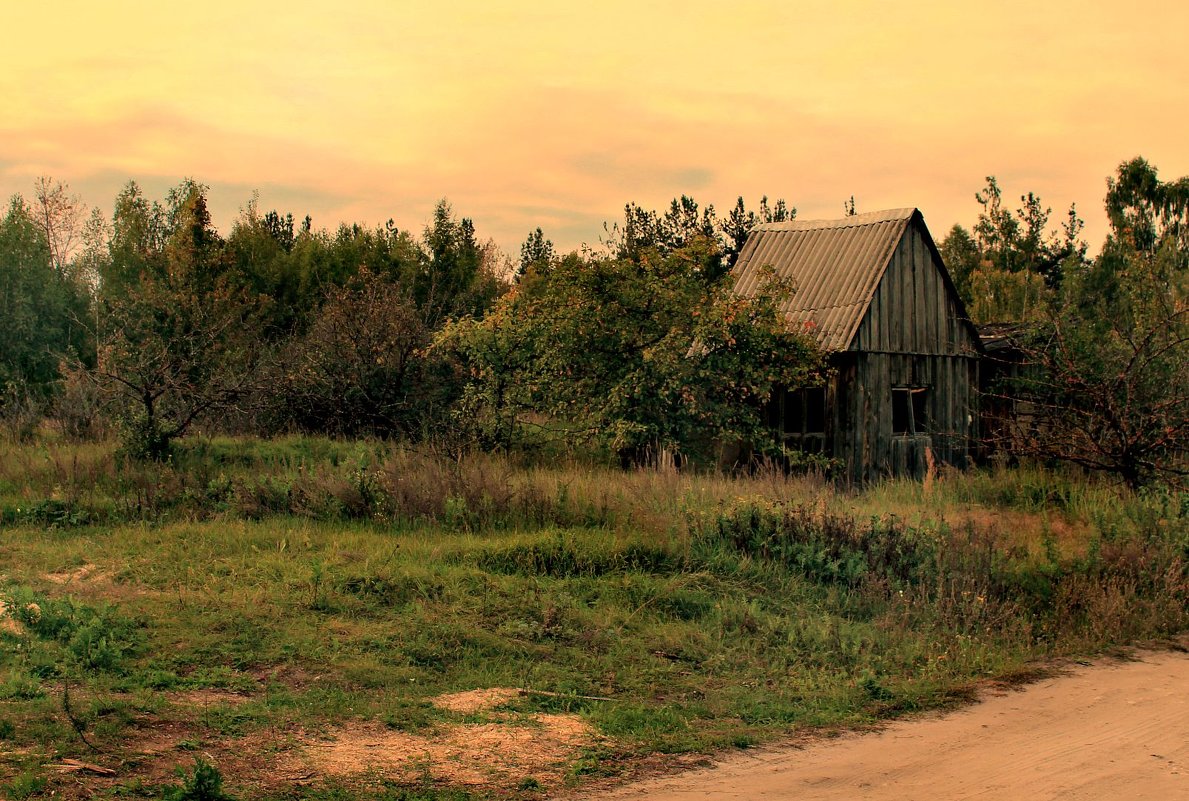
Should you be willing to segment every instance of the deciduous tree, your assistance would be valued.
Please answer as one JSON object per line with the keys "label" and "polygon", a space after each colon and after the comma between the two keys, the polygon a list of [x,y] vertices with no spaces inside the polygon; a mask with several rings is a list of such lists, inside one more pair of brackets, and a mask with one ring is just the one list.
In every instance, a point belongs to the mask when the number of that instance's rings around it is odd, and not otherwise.
{"label": "deciduous tree", "polygon": [[250,395],[258,377],[256,366],[261,353],[259,301],[230,283],[222,241],[212,227],[206,205],[206,188],[189,180],[170,192],[167,207],[147,203],[133,184],[118,199],[110,259],[96,335],[99,344],[98,363],[92,374],[123,417],[130,455],[161,459],[168,454],[172,440],[186,432],[201,416],[225,412]]}
{"label": "deciduous tree", "polygon": [[802,386],[812,381],[822,362],[811,340],[789,327],[778,302],[791,288],[773,278],[768,291],[746,299],[734,296],[728,279],[706,280],[707,267],[720,263],[721,255],[715,241],[700,237],[673,251],[649,248],[630,258],[572,254],[551,263],[546,270],[531,270],[481,323],[467,323],[446,335],[468,363],[476,382],[471,396],[478,406],[467,411],[475,419],[488,419],[502,436],[525,411],[550,417],[555,429],[574,439],[598,439],[629,462],[669,449],[691,453],[718,439],[763,439],[766,435],[760,416],[761,407],[776,386]]}
{"label": "deciduous tree", "polygon": [[1184,212],[1168,202],[1189,182],[1161,183],[1147,163],[1137,160],[1121,165],[1106,198],[1113,229],[1096,261],[1070,274],[1060,303],[1052,310],[1033,338],[1023,344],[1028,363],[1013,390],[1029,413],[1011,433],[1010,446],[1019,454],[1073,462],[1092,470],[1115,474],[1133,488],[1160,480],[1184,483],[1189,442],[1189,254],[1182,237]]}

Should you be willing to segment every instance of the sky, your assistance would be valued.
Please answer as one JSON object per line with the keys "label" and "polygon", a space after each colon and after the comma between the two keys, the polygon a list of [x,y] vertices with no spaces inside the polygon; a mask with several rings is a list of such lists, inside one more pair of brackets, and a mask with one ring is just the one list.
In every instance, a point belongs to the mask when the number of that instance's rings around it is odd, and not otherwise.
{"label": "sky", "polygon": [[1076,201],[1092,244],[1103,238],[1105,180],[1121,162],[1141,154],[1168,180],[1189,174],[1189,4],[1165,0],[960,3],[956,2],[746,2],[442,0],[419,2],[357,0],[336,11],[329,2],[208,1],[182,4],[128,0],[40,3],[0,0],[5,37],[0,52],[0,195],[31,194],[34,178],[47,174],[108,214],[121,187],[132,178],[155,198],[188,176],[208,185],[215,223],[225,234],[255,191],[261,208],[312,216],[315,227],[386,222],[420,233],[440,198],[510,254],[539,225],[560,250],[596,243],[629,200],[654,209],[685,193],[726,213],[740,195],[754,208],[761,195],[786,199],[804,219],[839,217],[852,194],[859,212],[916,205],[939,241],[953,224],[972,225],[979,210],[973,194],[994,174],[1010,200],[1032,190],[1054,209],[1054,222]]}

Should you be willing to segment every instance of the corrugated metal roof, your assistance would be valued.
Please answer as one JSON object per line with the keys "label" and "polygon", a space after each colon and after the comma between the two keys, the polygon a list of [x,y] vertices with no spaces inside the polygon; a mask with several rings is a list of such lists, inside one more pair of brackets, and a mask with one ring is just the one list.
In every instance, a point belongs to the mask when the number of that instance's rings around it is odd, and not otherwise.
{"label": "corrugated metal roof", "polygon": [[791,320],[811,326],[820,346],[827,351],[845,350],[849,345],[871,301],[875,291],[910,221],[919,212],[912,208],[865,213],[835,220],[796,220],[761,225],[750,234],[734,270],[736,275],[735,292],[745,296],[753,294],[759,285],[764,267],[769,265],[778,275],[793,280],[796,290],[784,308]]}

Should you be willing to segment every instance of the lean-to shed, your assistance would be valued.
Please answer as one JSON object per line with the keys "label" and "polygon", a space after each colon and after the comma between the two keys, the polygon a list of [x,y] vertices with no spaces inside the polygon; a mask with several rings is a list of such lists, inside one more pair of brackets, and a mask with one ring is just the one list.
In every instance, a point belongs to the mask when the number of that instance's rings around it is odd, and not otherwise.
{"label": "lean-to shed", "polygon": [[806,327],[829,354],[834,371],[824,388],[781,392],[769,408],[771,423],[781,431],[786,446],[838,458],[851,481],[862,482],[890,475],[923,475],[929,460],[966,467],[975,450],[980,342],[919,210],[909,208],[861,214],[834,220],[799,220],[761,225],[750,235],[734,268],[736,293],[754,293],[767,266],[793,281],[796,291],[784,309],[792,321]]}

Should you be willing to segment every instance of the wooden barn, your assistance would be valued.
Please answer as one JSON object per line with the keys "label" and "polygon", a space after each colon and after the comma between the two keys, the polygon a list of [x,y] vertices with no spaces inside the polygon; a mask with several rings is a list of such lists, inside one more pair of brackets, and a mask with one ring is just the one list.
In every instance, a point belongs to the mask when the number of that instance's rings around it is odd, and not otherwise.
{"label": "wooden barn", "polygon": [[930,460],[965,467],[974,455],[978,429],[978,379],[981,343],[918,209],[898,209],[857,215],[835,220],[793,221],[762,225],[749,236],[735,268],[736,292],[747,295],[756,289],[767,266],[793,281],[797,290],[784,309],[792,320],[806,327],[830,356],[833,372],[825,388],[782,392],[770,407],[770,419],[782,434],[786,446],[838,458],[849,480],[860,483],[891,475],[923,475]]}

